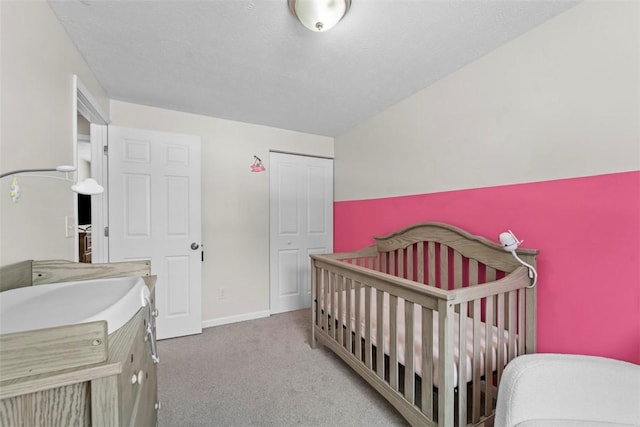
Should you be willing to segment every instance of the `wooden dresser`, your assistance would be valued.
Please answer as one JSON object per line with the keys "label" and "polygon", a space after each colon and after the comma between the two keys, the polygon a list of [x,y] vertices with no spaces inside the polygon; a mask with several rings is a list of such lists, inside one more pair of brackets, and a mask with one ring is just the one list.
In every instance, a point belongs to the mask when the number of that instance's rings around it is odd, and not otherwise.
{"label": "wooden dresser", "polygon": [[[78,275],[86,279],[102,277],[143,276],[151,292],[151,306],[143,307],[121,328],[107,336],[107,323],[102,321],[17,333],[0,335],[0,426],[106,426],[156,426],[159,405],[157,397],[157,365],[154,360],[155,342],[155,304],[154,291],[156,276],[149,276],[149,261],[123,263],[90,265],[58,261],[39,263],[35,261],[31,264],[35,281],[63,281],[62,276],[68,275],[70,280],[79,280]],[[3,290],[8,288],[15,277],[25,277],[24,273],[5,269],[0,276]],[[71,269],[69,274],[63,272]]]}

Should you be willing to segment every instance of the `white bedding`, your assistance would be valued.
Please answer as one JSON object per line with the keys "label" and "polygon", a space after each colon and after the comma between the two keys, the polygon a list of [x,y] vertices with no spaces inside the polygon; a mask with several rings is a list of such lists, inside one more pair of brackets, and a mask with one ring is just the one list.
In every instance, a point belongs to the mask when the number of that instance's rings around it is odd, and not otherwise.
{"label": "white bedding", "polygon": [[[414,368],[417,374],[422,376],[422,311],[420,306],[414,306],[414,335],[413,344]],[[405,365],[405,301],[398,297],[397,324],[398,362]],[[464,382],[470,382],[473,378],[473,343],[474,335],[473,318],[467,317],[466,328],[466,344],[465,348],[466,370],[464,377]],[[433,310],[433,384],[437,387],[439,383],[438,372],[439,343],[438,334],[438,312]],[[454,320],[454,385],[458,386],[459,334],[459,316],[456,312]],[[389,295],[385,293],[383,299],[384,323],[384,353],[389,355],[390,340],[388,316],[389,310]],[[373,345],[377,345],[376,292],[371,292],[371,339]],[[480,371],[483,376],[485,371],[486,326],[484,322],[480,322]],[[493,326],[491,336],[491,365],[492,371],[496,370],[498,338],[497,328]],[[351,289],[351,330],[356,331],[355,289]],[[364,337],[366,327],[365,318],[364,289],[360,296],[361,301],[360,308],[362,321],[360,327],[362,337]],[[502,340],[505,358],[507,353],[508,337],[508,331],[504,330]],[[343,307],[341,319],[346,319],[346,291],[342,291],[343,295]],[[332,313],[330,300],[329,304],[329,312]],[[325,304],[320,304],[323,309]],[[347,326],[343,320],[343,325]]]}

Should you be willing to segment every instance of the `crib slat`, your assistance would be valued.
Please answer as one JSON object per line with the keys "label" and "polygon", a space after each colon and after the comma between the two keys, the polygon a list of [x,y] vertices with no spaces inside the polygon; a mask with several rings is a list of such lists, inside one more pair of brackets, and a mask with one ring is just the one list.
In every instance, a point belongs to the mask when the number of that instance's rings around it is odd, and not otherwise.
{"label": "crib slat", "polygon": [[337,321],[336,329],[338,329],[337,333],[340,346],[344,346],[345,330],[346,323],[344,322],[348,320],[344,318],[343,314],[345,311],[344,301],[345,297],[344,288],[344,276],[340,275],[338,277],[338,311],[336,319]]}
{"label": "crib slat", "polygon": [[454,251],[453,256],[453,275],[454,273],[453,281],[453,285],[456,290],[462,287],[463,272],[462,271],[462,255],[458,251]]}
{"label": "crib slat", "polygon": [[424,284],[425,282],[424,258],[424,243],[420,241],[417,245],[417,281]]}
{"label": "crib slat", "polygon": [[518,343],[518,354],[521,355],[525,354],[525,344],[528,338],[525,339],[526,330],[525,332],[525,298],[526,290],[522,289],[518,291],[518,332],[519,336]]}
{"label": "crib slat", "polygon": [[331,337],[332,331],[333,329],[331,325],[333,318],[332,310],[333,310],[332,298],[333,294],[332,280],[332,271],[327,270],[326,278],[325,295],[325,310],[327,317],[327,327],[325,330],[328,336]]}
{"label": "crib slat", "polygon": [[453,304],[445,300],[438,300],[438,320],[439,358],[438,363],[439,379],[438,402],[438,421],[439,425],[444,426],[454,425],[454,411],[455,407],[454,396],[454,390],[455,386],[453,380],[454,374],[453,370],[454,366],[451,362],[454,356],[453,352],[454,348],[453,344],[454,332],[453,334],[454,316]]}
{"label": "crib slat", "polygon": [[429,277],[428,284],[432,286],[437,287],[436,277],[435,246],[435,242],[429,240],[428,245],[428,273]]}
{"label": "crib slat", "polygon": [[478,264],[477,260],[473,259],[469,259],[469,286],[474,286],[478,284],[479,283],[478,274]]}
{"label": "crib slat", "polygon": [[407,261],[406,276],[405,276],[408,280],[415,281],[414,270],[414,245],[410,245],[407,249]]}
{"label": "crib slat", "polygon": [[384,321],[383,298],[383,292],[377,289],[376,294],[376,307],[375,311],[376,325],[376,366],[375,368],[377,373],[380,378],[384,379],[384,372],[383,368],[384,364]]}
{"label": "crib slat", "polygon": [[396,252],[394,251],[389,252],[388,270],[388,274],[396,276]]}
{"label": "crib slat", "polygon": [[379,254],[381,270],[380,271],[384,273],[388,273],[388,253],[384,252]]}
{"label": "crib slat", "polygon": [[467,303],[463,303],[459,305],[459,347],[458,378],[458,412],[459,416],[458,421],[459,426],[466,426],[467,422],[467,389],[466,385],[467,363]]}
{"label": "crib slat", "polygon": [[322,323],[322,327],[325,333],[329,334],[328,321],[329,304],[330,298],[329,300],[330,293],[329,286],[329,274],[328,270],[323,270],[323,282],[324,286],[323,291],[323,308]]}
{"label": "crib slat", "polygon": [[422,411],[429,419],[433,419],[433,310],[423,307],[422,308],[422,342],[421,393],[421,405]]}
{"label": "crib slat", "polygon": [[378,313],[375,306],[371,306],[371,298],[376,292],[374,288],[367,286],[365,289],[365,309],[364,309],[367,323],[364,341],[365,341],[364,350],[364,355],[368,368],[374,368],[373,363],[373,345],[372,330],[371,330],[373,322],[372,315],[374,319],[377,319]]}
{"label": "crib slat", "polygon": [[481,311],[481,301],[476,299],[473,303],[473,368],[472,395],[472,422],[477,423],[480,417],[481,391],[481,376],[480,355]]}
{"label": "crib slat", "polygon": [[508,353],[509,361],[515,357],[516,339],[516,299],[516,291],[512,291],[508,293],[509,330],[508,337]]}
{"label": "crib slat", "polygon": [[409,402],[414,403],[415,379],[414,356],[414,303],[405,300],[405,353],[404,358],[405,364],[404,387],[404,396]]}
{"label": "crib slat", "polygon": [[440,288],[447,290],[449,289],[449,276],[448,272],[449,256],[449,249],[446,245],[440,244]]}
{"label": "crib slat", "polygon": [[356,317],[355,332],[355,337],[354,341],[355,351],[356,358],[360,361],[362,361],[362,337],[362,327],[363,323],[362,314],[362,305],[361,307],[362,299],[362,285],[358,282],[354,281],[355,291],[355,313]]}
{"label": "crib slat", "polygon": [[346,316],[344,320],[346,323],[346,339],[345,346],[349,353],[353,353],[352,338],[353,335],[352,322],[351,320],[353,315],[352,306],[352,294],[351,296],[352,283],[351,279],[345,279],[346,308]]}
{"label": "crib slat", "polygon": [[330,328],[329,333],[332,338],[336,340],[337,318],[337,296],[338,292],[337,285],[337,274],[331,271],[329,275],[330,291],[330,305],[331,309],[329,314],[330,318]]}
{"label": "crib slat", "polygon": [[501,379],[502,373],[507,360],[505,352],[505,337],[504,339],[505,331],[505,294],[503,293],[497,295],[497,323],[496,321],[497,329],[497,383],[499,384]]}
{"label": "crib slat", "polygon": [[311,305],[312,303],[311,311],[312,323],[310,344],[311,348],[316,348],[317,344],[315,334],[315,328],[318,324],[318,320],[317,315],[319,307],[320,302],[318,296],[318,271],[312,259],[311,264],[311,288],[312,296]]}
{"label": "crib slat", "polygon": [[405,269],[404,268],[404,251],[403,249],[399,249],[395,252],[397,252],[397,272],[396,277],[404,278]]}
{"label": "crib slat", "polygon": [[371,287],[364,285],[365,305],[365,344],[364,351],[365,363],[368,369],[372,369],[372,354],[371,331]]}
{"label": "crib slat", "polygon": [[390,335],[389,339],[390,343],[389,354],[389,383],[394,390],[398,391],[398,358],[397,327],[398,329],[397,319],[398,297],[394,295],[389,295],[389,331]]}
{"label": "crib slat", "polygon": [[334,328],[334,333],[333,335],[335,340],[338,341],[342,331],[341,326],[342,315],[339,309],[339,301],[341,293],[341,278],[339,274],[335,272],[334,276],[333,289],[333,304],[332,304],[334,316],[333,318],[334,320],[333,324]]}
{"label": "crib slat", "polygon": [[488,415],[492,412],[493,394],[493,362],[494,364],[492,347],[494,327],[494,297],[487,297],[485,305],[485,354],[484,358],[485,362],[485,402],[484,415]]}

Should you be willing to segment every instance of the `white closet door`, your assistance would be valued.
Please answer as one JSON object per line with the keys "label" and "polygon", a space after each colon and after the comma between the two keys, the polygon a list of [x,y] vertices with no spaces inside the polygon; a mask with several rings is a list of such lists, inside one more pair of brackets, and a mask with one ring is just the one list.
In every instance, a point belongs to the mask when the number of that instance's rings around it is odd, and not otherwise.
{"label": "white closet door", "polygon": [[270,310],[272,314],[309,307],[311,302],[310,273],[310,265],[309,254],[328,253],[333,252],[333,160],[329,159],[278,153],[270,153]]}

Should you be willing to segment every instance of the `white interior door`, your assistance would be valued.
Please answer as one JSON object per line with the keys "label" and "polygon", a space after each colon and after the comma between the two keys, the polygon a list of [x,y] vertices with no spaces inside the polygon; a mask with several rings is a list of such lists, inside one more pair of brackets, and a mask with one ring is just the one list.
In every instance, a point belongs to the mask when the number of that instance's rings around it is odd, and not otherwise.
{"label": "white interior door", "polygon": [[309,307],[311,302],[310,273],[310,265],[309,254],[328,253],[333,252],[333,160],[329,159],[270,152],[270,310],[272,314]]}
{"label": "white interior door", "polygon": [[[109,188],[107,184],[103,194],[97,197],[91,197],[91,217],[92,231],[91,235],[92,253],[92,263],[101,263],[108,262],[109,258],[108,253],[108,239],[104,234],[104,229],[107,225],[108,211],[108,192]],[[108,125],[98,125],[91,123],[90,128],[91,162],[91,177],[100,183],[104,183],[108,183],[107,161],[103,147],[108,144]]]}
{"label": "white interior door", "polygon": [[195,136],[109,126],[109,261],[151,259],[151,273],[157,275],[156,292],[156,302],[159,312],[157,320],[157,337],[161,339],[198,333],[202,331],[201,306],[201,212],[200,138]]}

